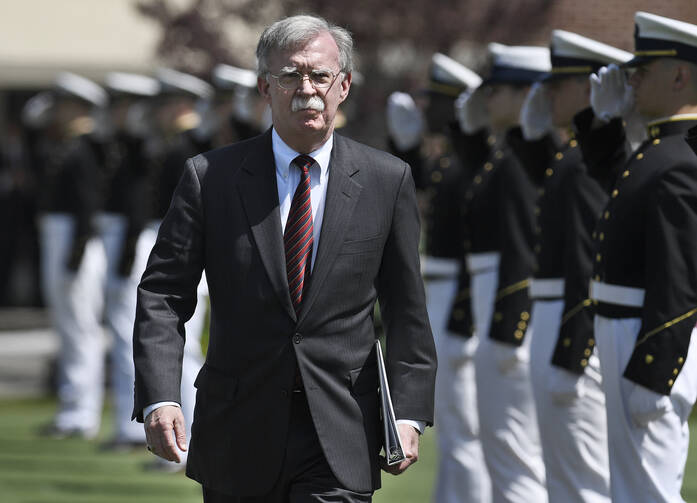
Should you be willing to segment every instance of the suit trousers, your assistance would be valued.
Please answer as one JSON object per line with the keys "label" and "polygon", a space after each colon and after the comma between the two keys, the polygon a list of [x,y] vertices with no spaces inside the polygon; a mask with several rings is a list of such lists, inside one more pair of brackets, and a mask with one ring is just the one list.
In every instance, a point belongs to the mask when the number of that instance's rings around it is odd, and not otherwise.
{"label": "suit trousers", "polygon": [[293,394],[285,456],[278,479],[269,493],[263,496],[242,497],[220,493],[203,487],[203,503],[371,503],[372,493],[358,493],[343,488],[332,472],[322,450],[313,422],[308,403],[304,392],[294,391]]}
{"label": "suit trousers", "polygon": [[624,371],[634,349],[641,324],[641,318],[612,319],[596,315],[594,325],[607,409],[611,496],[613,503],[676,503],[684,501],[680,494],[689,444],[689,430],[687,420],[697,397],[697,327],[692,332],[687,357],[681,372],[676,379],[669,396],[661,398],[666,406],[662,414],[655,414],[650,419],[645,416],[657,394],[623,377]]}

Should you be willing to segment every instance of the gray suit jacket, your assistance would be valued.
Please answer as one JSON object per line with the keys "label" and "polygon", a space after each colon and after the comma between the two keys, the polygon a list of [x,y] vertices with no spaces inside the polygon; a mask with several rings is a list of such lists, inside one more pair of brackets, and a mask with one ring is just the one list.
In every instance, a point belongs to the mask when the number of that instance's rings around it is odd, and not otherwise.
{"label": "gray suit jacket", "polygon": [[368,491],[380,487],[378,456],[381,440],[374,345],[373,308],[378,298],[386,331],[386,363],[396,417],[432,423],[436,357],[426,310],[418,256],[419,225],[414,188],[409,166],[398,159],[335,134],[322,228],[315,265],[298,317],[294,311],[288,290],[270,130],[261,136],[190,158],[162,225],[138,291],[134,346],[136,372],[134,417],[140,420],[144,406],[161,401],[180,401],[181,364],[184,342],[184,324],[195,308],[197,286],[202,270],[206,270],[211,302],[210,342],[205,364],[196,381],[197,401],[186,474],[212,489],[241,496],[263,494],[271,488],[280,471],[284,453],[296,360],[300,371],[318,436],[329,465],[340,482],[353,491]]}

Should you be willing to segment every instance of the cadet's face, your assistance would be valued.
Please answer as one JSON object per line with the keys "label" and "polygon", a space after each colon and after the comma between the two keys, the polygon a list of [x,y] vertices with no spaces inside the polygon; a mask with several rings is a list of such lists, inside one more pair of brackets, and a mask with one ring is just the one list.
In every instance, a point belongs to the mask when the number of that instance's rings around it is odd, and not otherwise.
{"label": "cadet's face", "polygon": [[672,72],[668,71],[668,66],[664,60],[660,59],[656,59],[636,68],[629,80],[629,84],[634,88],[635,101],[635,105],[638,112],[648,119],[654,119],[662,116],[665,95],[671,88],[673,77]]}
{"label": "cadet's face", "polygon": [[[258,87],[261,95],[271,108],[274,127],[285,141],[300,145],[311,143],[315,145],[329,137],[334,128],[334,120],[338,107],[348,96],[352,75],[340,73],[339,50],[333,38],[328,32],[324,32],[308,42],[302,47],[292,51],[271,54],[269,60],[270,73],[279,74],[282,69],[294,69],[302,73],[308,73],[314,70],[330,70],[335,77],[330,86],[326,88],[315,88],[306,77],[297,89],[291,90],[282,88],[274,77],[258,78]],[[323,106],[321,111],[307,103],[310,98],[320,100]],[[305,105],[298,107],[298,102],[304,102]],[[295,110],[293,106],[294,98],[296,102]]]}
{"label": "cadet's face", "polygon": [[496,130],[503,130],[518,124],[520,111],[524,99],[529,89],[529,86],[516,86],[505,84],[495,84],[490,86],[486,89],[487,103],[487,109],[490,119],[492,127]]}
{"label": "cadet's face", "polygon": [[589,106],[589,100],[590,86],[588,77],[584,76],[574,76],[551,81],[546,84],[548,90],[552,112],[553,124],[558,127],[565,127],[570,125],[575,114]]}

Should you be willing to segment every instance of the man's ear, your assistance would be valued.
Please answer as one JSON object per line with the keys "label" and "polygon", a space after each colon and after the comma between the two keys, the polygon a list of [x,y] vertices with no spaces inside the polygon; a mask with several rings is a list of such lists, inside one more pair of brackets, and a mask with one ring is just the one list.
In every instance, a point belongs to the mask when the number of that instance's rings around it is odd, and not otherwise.
{"label": "man's ear", "polygon": [[673,68],[673,90],[680,91],[684,89],[692,83],[695,77],[694,73],[695,67],[683,62],[681,62]]}
{"label": "man's ear", "polygon": [[352,73],[345,73],[344,79],[340,82],[341,88],[340,99],[340,103],[344,101],[348,96],[352,80]]}
{"label": "man's ear", "polygon": [[260,95],[266,103],[270,104],[271,100],[269,91],[270,85],[269,81],[265,77],[259,76],[257,79],[257,87]]}

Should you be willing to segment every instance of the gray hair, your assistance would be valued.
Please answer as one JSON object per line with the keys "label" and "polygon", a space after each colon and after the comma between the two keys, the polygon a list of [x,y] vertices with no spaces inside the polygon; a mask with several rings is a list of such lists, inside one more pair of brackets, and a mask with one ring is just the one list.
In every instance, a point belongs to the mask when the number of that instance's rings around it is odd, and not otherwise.
{"label": "gray hair", "polygon": [[332,36],[338,47],[340,71],[349,74],[353,69],[353,40],[351,34],[344,28],[331,24],[321,17],[306,15],[297,15],[280,20],[266,28],[260,38],[256,49],[257,63],[257,74],[262,77],[269,73],[268,58],[272,52],[290,50],[300,47],[324,32],[328,32]]}

